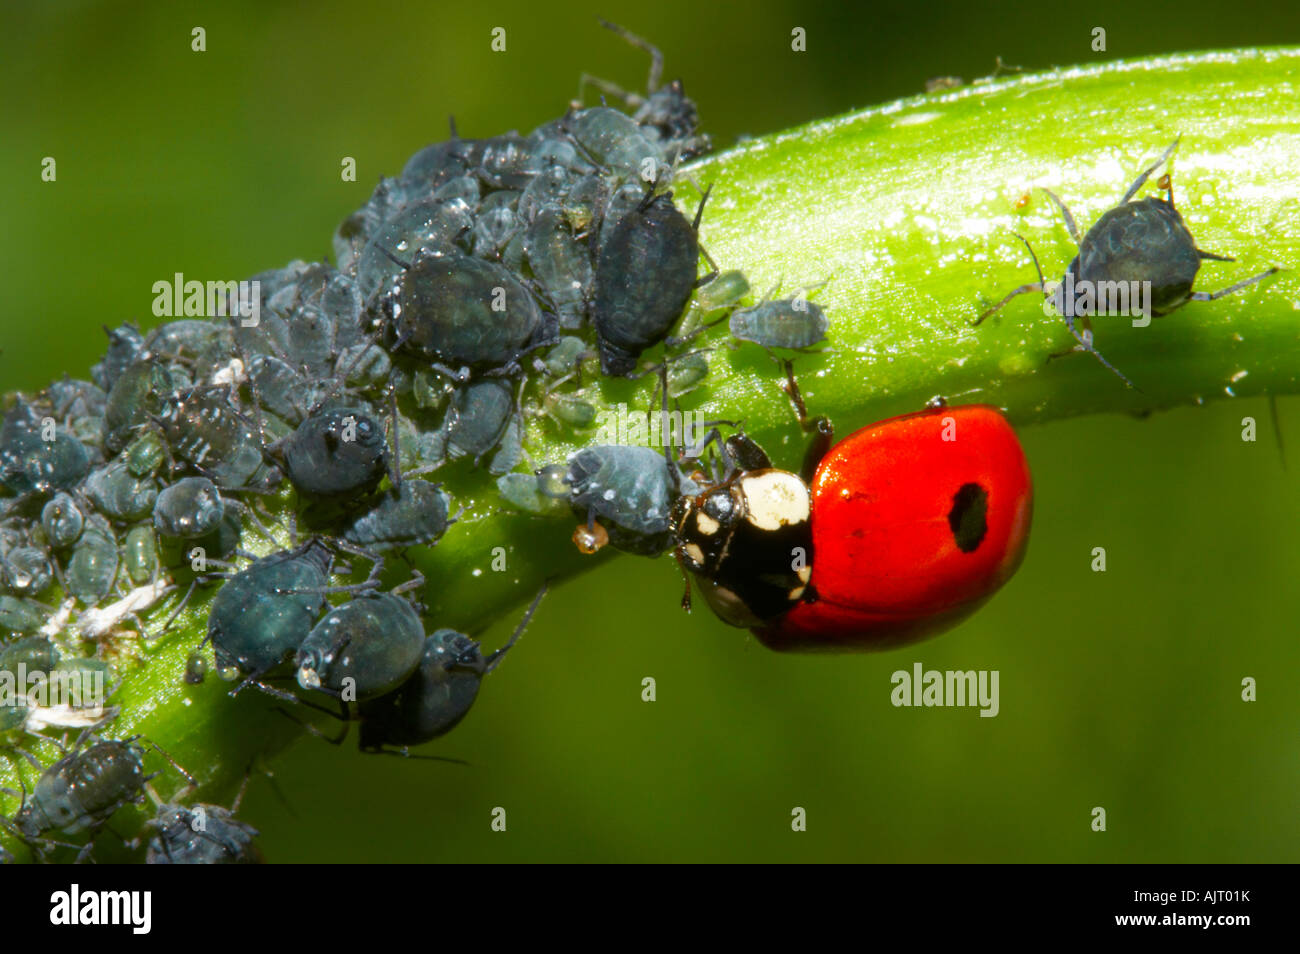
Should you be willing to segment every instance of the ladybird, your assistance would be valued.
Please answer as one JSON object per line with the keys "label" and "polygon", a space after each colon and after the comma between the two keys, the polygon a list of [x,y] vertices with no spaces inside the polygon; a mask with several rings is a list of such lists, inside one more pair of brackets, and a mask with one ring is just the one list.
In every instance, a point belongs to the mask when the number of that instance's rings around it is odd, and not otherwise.
{"label": "ladybird", "polygon": [[974,612],[1015,574],[1026,549],[1032,513],[1032,481],[1024,452],[1008,420],[992,405],[937,406],[870,425],[831,446],[829,425],[823,428],[824,450],[811,453],[804,476],[772,467],[761,449],[742,434],[731,438],[720,448],[727,475],[697,495],[680,497],[674,510],[675,555],[715,613],[727,623],[750,628],[767,647],[783,651],[858,651],[891,648],[949,628]]}

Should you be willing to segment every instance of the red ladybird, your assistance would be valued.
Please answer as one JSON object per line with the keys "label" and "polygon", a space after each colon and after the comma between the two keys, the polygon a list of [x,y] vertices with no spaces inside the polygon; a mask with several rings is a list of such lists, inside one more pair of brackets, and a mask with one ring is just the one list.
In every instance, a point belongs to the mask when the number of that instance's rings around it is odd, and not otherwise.
{"label": "red ladybird", "polygon": [[679,499],[675,513],[676,557],[695,577],[702,595],[723,621],[751,628],[766,646],[784,651],[858,651],[893,647],[948,628],[975,611],[1013,575],[1025,553],[1032,512],[1032,483],[1024,453],[1010,424],[996,408],[985,405],[933,408],[883,421],[857,431],[805,467],[810,479],[772,467],[756,444],[740,435],[723,445],[730,476],[699,494]]}

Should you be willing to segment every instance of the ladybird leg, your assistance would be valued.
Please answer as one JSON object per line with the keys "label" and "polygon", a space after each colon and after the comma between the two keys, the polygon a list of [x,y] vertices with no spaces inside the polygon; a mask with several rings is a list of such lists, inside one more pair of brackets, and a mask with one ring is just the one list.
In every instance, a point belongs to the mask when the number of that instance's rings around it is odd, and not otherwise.
{"label": "ladybird leg", "polygon": [[1278,267],[1273,267],[1254,276],[1213,293],[1197,292],[1192,293],[1189,300],[1202,301],[1212,301],[1239,291],[1272,275],[1282,270]]}
{"label": "ladybird leg", "polygon": [[1068,208],[1058,196],[1050,190],[1045,188],[1040,187],[1040,191],[1046,194],[1056,205],[1061,212],[1066,224],[1069,233],[1076,245],[1080,245],[1080,237],[1078,227],[1072,214]]}
{"label": "ladybird leg", "polygon": [[816,431],[820,434],[831,434],[831,429],[829,420],[823,416],[810,418],[801,392],[797,384],[793,370],[793,362],[789,359],[782,359],[778,361],[785,373],[786,380],[782,388],[790,399],[794,407],[801,429],[806,433]]}
{"label": "ladybird leg", "polygon": [[[1178,146],[1181,137],[1176,137],[1160,158],[1156,162],[1141,173],[1121,199],[1119,205],[1126,204],[1146,182],[1152,174],[1168,160]],[[1172,204],[1172,191],[1169,198]]]}

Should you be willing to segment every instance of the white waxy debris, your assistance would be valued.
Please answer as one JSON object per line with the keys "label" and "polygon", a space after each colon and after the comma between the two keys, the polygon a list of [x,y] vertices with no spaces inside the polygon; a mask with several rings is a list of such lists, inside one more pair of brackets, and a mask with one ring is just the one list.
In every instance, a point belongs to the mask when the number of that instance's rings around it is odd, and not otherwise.
{"label": "white waxy debris", "polygon": [[146,610],[152,606],[170,590],[171,583],[169,579],[161,577],[157,580],[134,589],[121,599],[104,607],[94,607],[87,610],[78,617],[77,627],[86,638],[94,639],[108,632],[129,615]]}

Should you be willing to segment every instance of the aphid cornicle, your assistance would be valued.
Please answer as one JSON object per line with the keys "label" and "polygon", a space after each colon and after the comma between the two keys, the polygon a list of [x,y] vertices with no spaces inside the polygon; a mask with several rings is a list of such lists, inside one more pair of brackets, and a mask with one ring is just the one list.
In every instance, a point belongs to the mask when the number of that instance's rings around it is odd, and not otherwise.
{"label": "aphid cornicle", "polygon": [[[1166,315],[1192,301],[1210,301],[1232,294],[1279,271],[1276,266],[1211,294],[1192,290],[1202,260],[1231,261],[1235,259],[1198,249],[1181,213],[1174,207],[1171,176],[1160,179],[1166,195],[1131,201],[1152,174],[1169,160],[1180,140],[1175,139],[1158,161],[1143,171],[1124,194],[1118,205],[1105,212],[1082,238],[1069,208],[1051,191],[1041,189],[1060,210],[1079,252],[1070,263],[1062,282],[1050,296],[1054,306],[1079,344],[1076,349],[1089,352],[1131,387],[1132,383],[1099,354],[1094,347],[1090,316],[1110,314],[1112,301],[1129,302],[1128,312],[1138,312],[1133,297],[1145,282],[1150,288],[1146,317]],[[1023,237],[1017,236],[1026,244],[1038,273],[1038,281],[1020,286],[984,312],[973,322],[976,326],[1021,293],[1046,291],[1036,255]],[[1074,326],[1078,317],[1081,331]]]}

